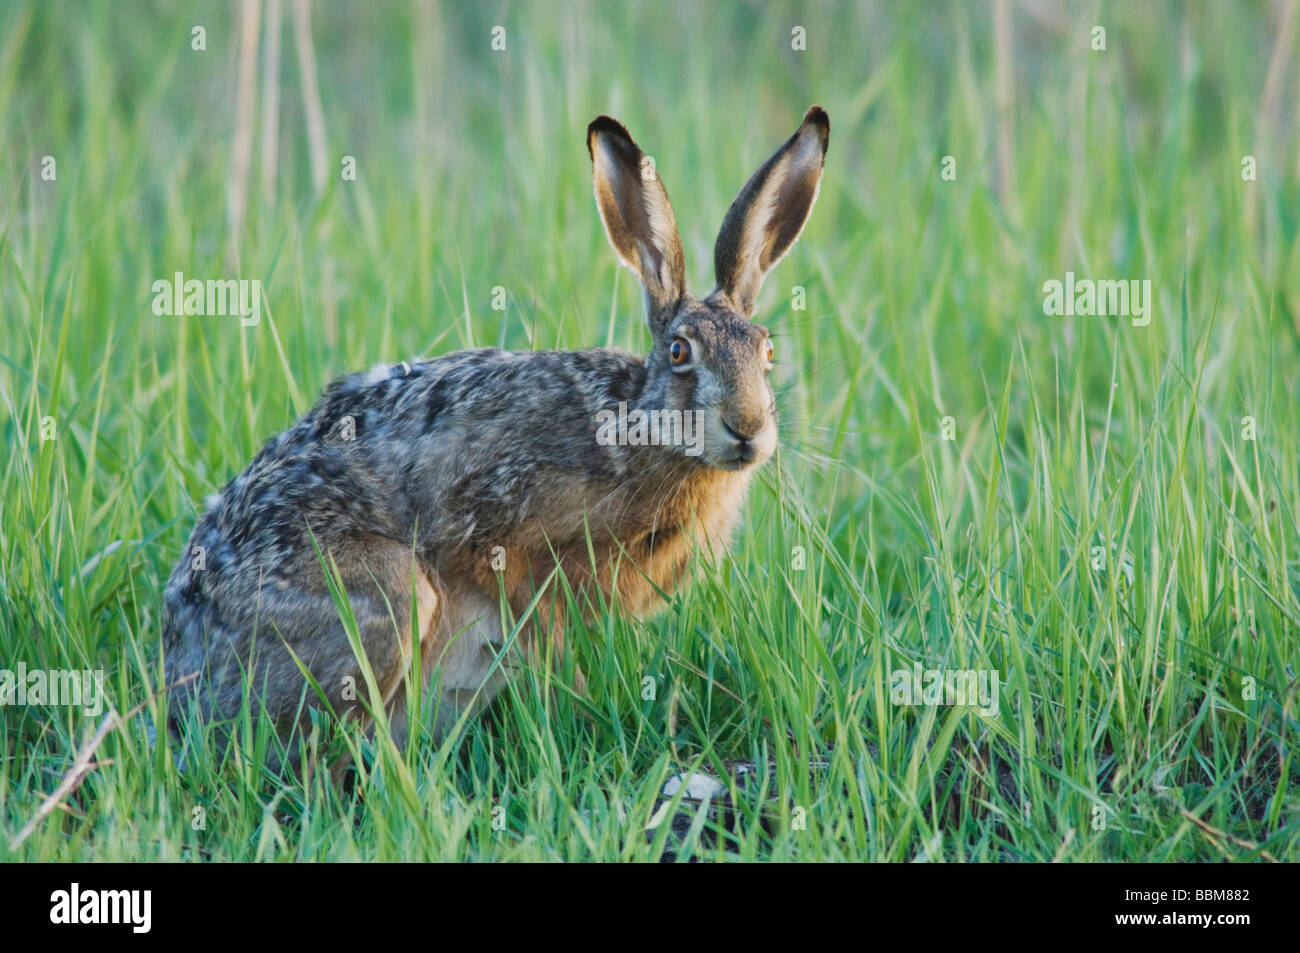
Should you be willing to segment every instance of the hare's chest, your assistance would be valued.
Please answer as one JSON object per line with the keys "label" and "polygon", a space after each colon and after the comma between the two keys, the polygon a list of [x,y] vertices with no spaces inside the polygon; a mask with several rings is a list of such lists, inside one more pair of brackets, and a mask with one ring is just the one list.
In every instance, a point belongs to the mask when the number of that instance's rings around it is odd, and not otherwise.
{"label": "hare's chest", "polygon": [[665,593],[671,595],[689,581],[694,561],[722,558],[741,513],[749,478],[748,472],[703,470],[671,486],[660,485],[651,492],[608,492],[593,500],[574,488],[563,488],[546,499],[547,512],[521,521],[502,534],[507,542],[481,555],[474,564],[493,569],[482,573],[486,589],[494,588],[501,580],[521,605],[526,605],[538,581],[548,578],[558,565],[575,593],[596,594],[634,615],[645,616],[663,607]]}
{"label": "hare's chest", "polygon": [[661,593],[673,594],[689,580],[694,559],[719,559],[726,553],[741,513],[748,482],[748,473],[713,471],[704,473],[700,481],[684,486],[678,494],[659,498],[657,507],[638,514],[612,533],[606,543],[604,559],[598,578],[603,594],[614,597],[629,613],[647,615],[664,606]]}

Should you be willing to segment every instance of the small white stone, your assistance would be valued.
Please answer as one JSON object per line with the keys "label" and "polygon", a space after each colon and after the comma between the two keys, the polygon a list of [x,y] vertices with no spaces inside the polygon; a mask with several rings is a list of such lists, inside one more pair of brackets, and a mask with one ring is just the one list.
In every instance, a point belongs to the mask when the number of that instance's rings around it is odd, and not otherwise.
{"label": "small white stone", "polygon": [[679,775],[669,779],[665,784],[661,792],[663,797],[672,797],[685,785],[684,797],[697,800],[704,800],[722,796],[726,793],[726,787],[718,780],[709,776],[697,773],[693,773],[686,777]]}

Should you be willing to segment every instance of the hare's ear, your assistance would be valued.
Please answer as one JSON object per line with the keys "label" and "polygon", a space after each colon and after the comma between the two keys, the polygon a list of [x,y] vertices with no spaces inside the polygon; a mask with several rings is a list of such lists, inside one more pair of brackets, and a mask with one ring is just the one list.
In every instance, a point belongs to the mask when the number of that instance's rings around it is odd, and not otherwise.
{"label": "hare's ear", "polygon": [[610,242],[622,262],[638,275],[644,291],[648,323],[652,332],[659,335],[676,309],[685,291],[684,255],[671,204],[651,158],[644,155],[623,126],[608,116],[599,116],[588,126],[587,143],[592,160],[595,197]]}
{"label": "hare's ear", "polygon": [[788,251],[802,230],[817,196],[829,139],[829,117],[821,107],[813,106],[807,111],[799,130],[758,169],[741,190],[727,212],[715,245],[715,272],[719,290],[727,295],[737,312],[751,318],[763,277]]}

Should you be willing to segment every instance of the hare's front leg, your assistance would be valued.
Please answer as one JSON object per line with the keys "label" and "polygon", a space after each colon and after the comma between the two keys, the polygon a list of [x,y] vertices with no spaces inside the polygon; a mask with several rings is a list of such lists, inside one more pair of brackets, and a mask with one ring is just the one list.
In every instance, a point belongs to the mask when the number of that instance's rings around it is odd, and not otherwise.
{"label": "hare's front leg", "polygon": [[[437,707],[431,718],[436,741],[443,741],[466,711],[471,719],[481,713],[504,686],[512,671],[527,659],[535,663],[542,660],[548,648],[554,648],[556,659],[563,658],[564,614],[552,598],[543,599],[514,642],[508,645],[509,628],[504,625],[499,600],[473,588],[443,591],[428,635],[421,642],[422,660],[425,670],[426,705]],[[390,723],[395,741],[404,746],[408,733],[408,701],[404,683],[398,682],[390,708]],[[586,693],[585,678],[575,666],[574,687],[579,694]]]}
{"label": "hare's front leg", "polygon": [[[549,666],[558,671],[566,662],[565,643],[566,616],[563,596],[552,589],[539,602],[532,617],[521,633],[525,651],[534,664]],[[572,688],[577,695],[586,695],[587,689],[585,677],[575,660],[573,665]]]}
{"label": "hare's front leg", "polygon": [[[497,602],[478,592],[466,589],[443,590],[438,596],[438,608],[421,640],[421,656],[425,705],[434,709],[431,720],[435,740],[441,741],[447,737],[464,712],[474,718],[489,704],[505,683],[511,663],[509,658],[497,659],[506,648],[501,614]],[[390,701],[389,714],[392,735],[400,747],[408,740],[408,699],[405,683],[399,678]]]}

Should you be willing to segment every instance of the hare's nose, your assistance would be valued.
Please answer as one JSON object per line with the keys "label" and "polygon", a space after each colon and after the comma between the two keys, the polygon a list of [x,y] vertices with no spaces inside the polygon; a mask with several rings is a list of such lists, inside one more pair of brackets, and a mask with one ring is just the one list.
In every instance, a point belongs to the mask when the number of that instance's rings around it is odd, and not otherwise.
{"label": "hare's nose", "polygon": [[750,414],[729,421],[727,418],[723,417],[721,422],[726,433],[733,439],[739,442],[743,442],[752,439],[762,430],[763,422],[761,414]]}

